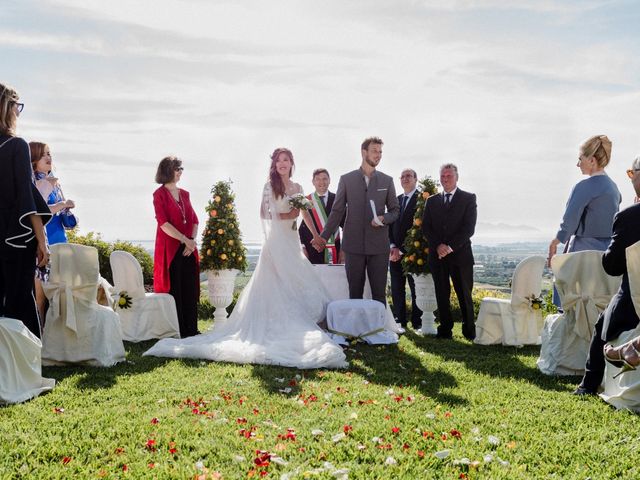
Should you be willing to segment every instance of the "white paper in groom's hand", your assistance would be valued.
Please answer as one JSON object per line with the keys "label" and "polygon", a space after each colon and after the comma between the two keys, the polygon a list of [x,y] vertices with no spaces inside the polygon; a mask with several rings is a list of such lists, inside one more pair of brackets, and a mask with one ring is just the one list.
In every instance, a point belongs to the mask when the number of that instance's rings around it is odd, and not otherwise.
{"label": "white paper in groom's hand", "polygon": [[371,207],[373,215],[373,222],[380,226],[383,226],[383,224],[378,217],[376,210],[375,204],[373,199],[371,199],[370,202]]}

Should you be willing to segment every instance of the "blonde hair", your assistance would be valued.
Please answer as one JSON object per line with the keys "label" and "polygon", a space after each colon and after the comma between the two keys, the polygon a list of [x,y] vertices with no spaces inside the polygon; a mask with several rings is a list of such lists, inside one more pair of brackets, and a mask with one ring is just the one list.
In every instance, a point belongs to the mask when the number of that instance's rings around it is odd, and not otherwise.
{"label": "blonde hair", "polygon": [[19,96],[16,90],[10,86],[0,83],[0,133],[11,136],[15,136],[15,131],[17,119],[13,105],[19,100]]}
{"label": "blonde hair", "polygon": [[587,157],[595,157],[598,167],[603,168],[607,166],[610,160],[612,147],[612,143],[606,135],[596,135],[584,142],[580,148],[582,154]]}

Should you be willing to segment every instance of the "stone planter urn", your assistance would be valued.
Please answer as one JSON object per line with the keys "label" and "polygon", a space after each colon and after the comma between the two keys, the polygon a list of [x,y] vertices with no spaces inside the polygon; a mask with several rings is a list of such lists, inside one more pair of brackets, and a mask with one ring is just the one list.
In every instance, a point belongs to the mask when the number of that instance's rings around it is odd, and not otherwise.
{"label": "stone planter urn", "polygon": [[437,304],[436,300],[434,283],[431,274],[424,275],[422,274],[418,275],[412,274],[415,283],[416,303],[418,307],[422,310],[422,328],[415,333],[426,335],[437,335],[437,329],[434,322],[435,318],[433,311],[437,309]]}
{"label": "stone planter urn", "polygon": [[207,270],[208,286],[208,293],[211,304],[215,307],[214,322],[217,325],[227,320],[228,316],[226,309],[232,302],[236,276],[240,271],[236,269],[228,270]]}

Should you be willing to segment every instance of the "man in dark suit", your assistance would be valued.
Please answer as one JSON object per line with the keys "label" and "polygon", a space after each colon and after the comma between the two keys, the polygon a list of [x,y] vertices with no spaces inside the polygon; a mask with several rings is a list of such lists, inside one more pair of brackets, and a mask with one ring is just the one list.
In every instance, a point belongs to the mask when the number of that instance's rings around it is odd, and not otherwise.
{"label": "man in dark suit", "polygon": [[463,320],[462,333],[468,340],[475,339],[475,326],[472,296],[474,259],[470,239],[474,234],[477,217],[476,195],[457,188],[458,170],[454,164],[449,163],[440,167],[440,182],[444,191],[427,199],[422,222],[422,228],[429,247],[429,265],[434,281],[440,324],[438,328],[437,338],[452,338],[453,321],[450,308],[450,282],[452,282],[459,302]]}
{"label": "man in dark suit", "polygon": [[[323,168],[314,170],[312,177],[312,183],[316,191],[306,197],[315,205],[310,213],[317,231],[321,232],[331,211],[336,195],[328,190],[330,183],[330,177],[328,171]],[[319,253],[311,244],[313,237],[310,231],[304,222],[301,222],[299,233],[300,240],[304,248],[304,253],[312,264],[317,264],[340,263],[340,237],[338,229],[331,238],[330,237],[324,250]]]}
{"label": "man in dark suit", "polygon": [[359,168],[341,176],[332,210],[324,229],[320,234],[320,238],[314,243],[314,247],[320,251],[326,246],[326,242],[344,218],[342,249],[345,253],[345,267],[351,299],[362,299],[366,277],[368,277],[373,299],[386,305],[386,289],[389,255],[388,225],[392,224],[398,217],[399,207],[392,178],[376,169],[382,157],[382,139],[375,137],[371,137],[364,140],[361,146],[362,163]]}
{"label": "man in dark suit", "polygon": [[389,228],[390,251],[389,260],[389,265],[393,306],[394,315],[403,328],[407,328],[406,307],[406,284],[408,280],[411,293],[412,305],[411,324],[415,330],[419,330],[421,326],[421,319],[422,311],[416,306],[415,287],[412,276],[404,274],[401,263],[402,257],[405,253],[404,243],[407,232],[412,226],[415,212],[418,193],[417,188],[417,173],[411,169],[404,169],[401,174],[400,179],[404,194],[397,196],[400,204],[400,211],[399,218]]}
{"label": "man in dark suit", "polygon": [[[573,393],[577,395],[596,395],[603,378],[605,366],[603,348],[606,342],[616,339],[622,332],[633,329],[640,323],[640,319],[633,305],[630,291],[629,278],[626,265],[626,248],[640,241],[640,202],[617,213],[613,224],[613,233],[610,245],[603,255],[602,260],[603,267],[607,274],[614,276],[623,276],[620,288],[598,319],[595,326],[586,363],[585,374],[580,384]],[[634,161],[631,168],[627,172],[636,193],[636,201],[640,193],[640,155]],[[603,327],[608,324],[605,334],[606,341],[602,339]]]}

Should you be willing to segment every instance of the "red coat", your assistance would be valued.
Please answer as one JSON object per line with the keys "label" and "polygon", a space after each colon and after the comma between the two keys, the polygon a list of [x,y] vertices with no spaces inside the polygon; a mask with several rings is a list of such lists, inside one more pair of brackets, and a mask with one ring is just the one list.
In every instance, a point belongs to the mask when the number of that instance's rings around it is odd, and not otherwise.
{"label": "red coat", "polygon": [[[191,237],[194,228],[199,222],[190,202],[189,192],[179,188],[179,192],[184,212],[184,223],[181,209],[167,188],[161,185],[153,194],[153,200],[157,225],[154,258],[154,292],[159,293],[168,293],[170,289],[169,267],[181,243],[180,241],[169,236],[159,227],[168,222],[187,237]],[[199,264],[198,253],[196,249],[193,254]],[[194,280],[199,286],[199,274]]]}

